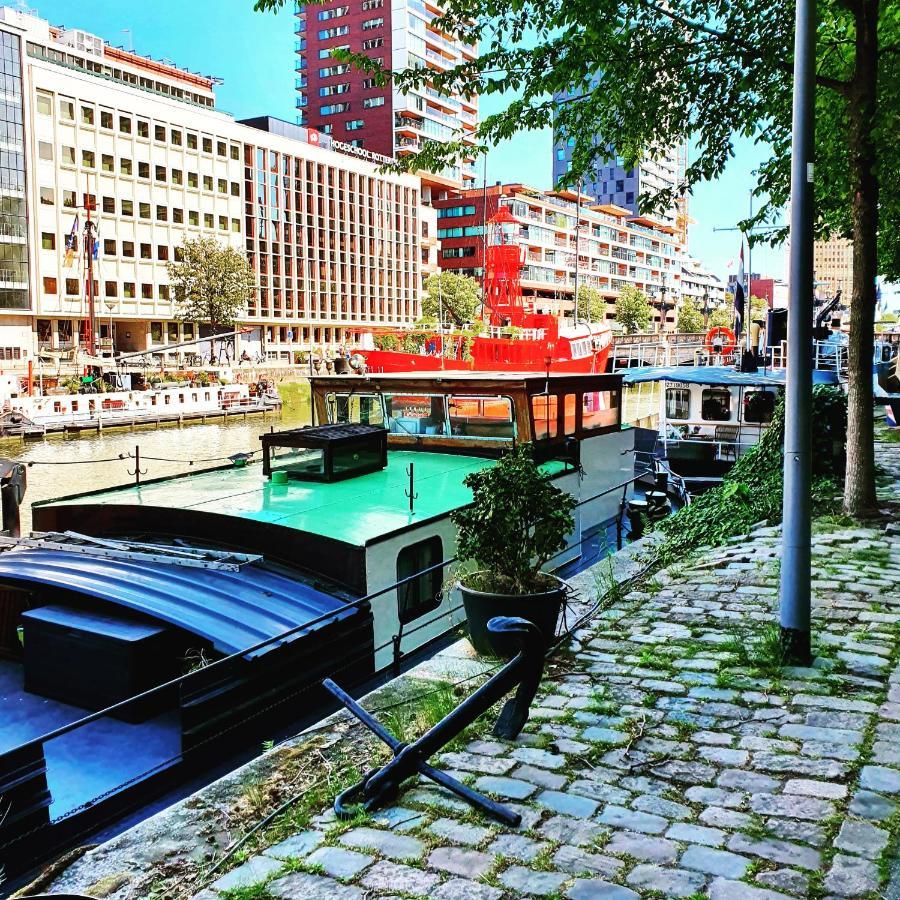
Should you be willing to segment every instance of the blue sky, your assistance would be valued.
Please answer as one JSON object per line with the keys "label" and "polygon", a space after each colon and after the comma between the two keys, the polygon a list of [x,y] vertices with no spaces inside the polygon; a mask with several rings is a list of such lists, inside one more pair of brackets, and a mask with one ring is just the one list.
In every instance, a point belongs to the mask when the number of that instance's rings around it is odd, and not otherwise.
{"label": "blue sky", "polygon": [[[39,15],[54,24],[82,28],[111,42],[157,58],[164,58],[185,68],[225,79],[217,91],[219,107],[239,118],[268,113],[294,122],[294,46],[292,2],[276,14],[253,13],[253,0],[163,0],[145,4],[105,2],[80,6],[59,0],[45,0],[34,7]],[[765,156],[764,149],[741,140],[723,176],[715,182],[698,186],[691,200],[690,215],[697,223],[691,226],[690,252],[723,278],[734,271],[741,242],[736,232],[714,232],[713,228],[730,227],[747,214],[753,170]],[[493,149],[488,157],[488,181],[522,182],[544,190],[552,185],[552,134],[548,131],[523,134]],[[753,256],[753,270],[767,276],[784,277],[784,248],[755,248]],[[493,112],[497,107],[482,103],[483,113]]]}

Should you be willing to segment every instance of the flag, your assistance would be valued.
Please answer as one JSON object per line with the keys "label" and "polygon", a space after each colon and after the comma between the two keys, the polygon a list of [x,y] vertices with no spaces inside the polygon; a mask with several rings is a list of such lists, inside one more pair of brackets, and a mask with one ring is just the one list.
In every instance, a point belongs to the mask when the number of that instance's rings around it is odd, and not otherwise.
{"label": "flag", "polygon": [[76,213],[70,234],[66,237],[65,246],[64,267],[69,268],[72,266],[77,249],[78,240],[79,217]]}
{"label": "flag", "polygon": [[738,269],[736,277],[734,296],[734,330],[736,338],[740,338],[742,332],[745,302],[744,281],[745,274],[744,265],[744,249],[742,243],[739,260]]}

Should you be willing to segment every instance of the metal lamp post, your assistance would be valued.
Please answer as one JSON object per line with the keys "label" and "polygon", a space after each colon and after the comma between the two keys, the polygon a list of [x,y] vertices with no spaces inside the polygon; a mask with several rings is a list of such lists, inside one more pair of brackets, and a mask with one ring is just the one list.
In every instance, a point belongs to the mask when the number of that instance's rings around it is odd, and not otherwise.
{"label": "metal lamp post", "polygon": [[794,664],[808,665],[811,657],[811,449],[812,315],[814,296],[813,247],[813,205],[816,20],[816,0],[796,0],[791,171],[789,330],[784,449],[783,527],[780,596],[780,622],[782,642],[787,659]]}

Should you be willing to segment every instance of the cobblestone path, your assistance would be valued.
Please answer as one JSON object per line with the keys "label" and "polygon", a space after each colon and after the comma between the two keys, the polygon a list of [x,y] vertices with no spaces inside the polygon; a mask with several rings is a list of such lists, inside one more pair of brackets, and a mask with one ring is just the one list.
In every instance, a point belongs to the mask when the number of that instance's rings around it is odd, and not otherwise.
{"label": "cobblestone path", "polygon": [[[372,821],[347,829],[325,811],[311,829],[269,849],[223,876],[203,897],[262,882],[271,897],[361,900],[365,897],[428,897],[437,900],[496,900],[523,895],[581,900],[706,896],[720,900],[774,900],[785,897],[874,897],[883,895],[900,802],[900,523],[879,528],[821,527],[814,539],[815,664],[809,668],[778,668],[773,627],[779,566],[777,529],[761,528],[747,538],[664,571],[607,609],[579,634],[561,674],[545,681],[524,734],[511,745],[486,736],[438,759],[444,768],[523,813],[519,830],[504,829],[438,788],[418,783]],[[900,449],[881,444],[878,461],[892,474],[882,497],[898,499]]]}

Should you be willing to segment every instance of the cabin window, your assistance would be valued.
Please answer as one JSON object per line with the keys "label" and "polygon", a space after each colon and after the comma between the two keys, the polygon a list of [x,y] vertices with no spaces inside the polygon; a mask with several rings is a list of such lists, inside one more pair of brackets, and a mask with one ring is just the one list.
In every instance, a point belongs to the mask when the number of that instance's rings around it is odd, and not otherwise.
{"label": "cabin window", "polygon": [[384,402],[387,414],[387,426],[392,434],[404,434],[420,436],[431,435],[447,436],[448,432],[445,399],[444,395],[390,395],[384,394]]}
{"label": "cabin window", "polygon": [[71,412],[74,413],[78,411],[79,405],[78,401],[73,401],[71,404]]}
{"label": "cabin window", "polygon": [[192,392],[191,396],[192,402],[196,403],[198,400],[198,395],[196,392]]}
{"label": "cabin window", "polygon": [[536,440],[555,438],[558,434],[557,411],[558,407],[557,396],[552,394],[538,394],[532,396],[531,400],[534,425],[534,436]]}
{"label": "cabin window", "polygon": [[204,399],[205,401],[209,401],[210,399],[210,392],[206,391],[208,392],[204,392]]}
{"label": "cabin window", "polygon": [[565,435],[575,435],[577,428],[577,399],[575,394],[566,394],[563,399],[563,423]]}
{"label": "cabin window", "polygon": [[150,399],[151,403],[151,407],[157,405],[157,397],[154,393],[154,395],[151,395]]}
{"label": "cabin window", "polygon": [[[398,586],[398,616],[401,624],[405,624],[439,607],[442,599],[442,568],[437,568]],[[410,545],[401,550],[397,558],[397,581],[405,579],[442,562],[443,554],[442,540],[438,535]]]}
{"label": "cabin window", "polygon": [[749,391],[744,393],[744,401],[743,418],[746,423],[757,424],[767,424],[772,421],[776,400],[776,393],[769,391]]}
{"label": "cabin window", "polygon": [[729,421],[731,417],[731,395],[729,390],[724,388],[703,389],[701,404],[701,418],[705,421]]}
{"label": "cabin window", "polygon": [[515,426],[512,401],[509,397],[498,396],[494,397],[450,396],[448,400],[450,431],[454,437],[468,437],[482,439],[492,439],[509,440],[515,438]]}
{"label": "cabin window", "polygon": [[164,400],[165,404],[168,405],[171,403],[171,396],[168,394],[166,394]]}
{"label": "cabin window", "polygon": [[617,428],[619,424],[618,393],[614,391],[598,391],[596,392],[587,392],[582,395],[582,429],[586,431]]}
{"label": "cabin window", "polygon": [[690,390],[685,388],[668,388],[666,391],[666,418],[670,420],[686,420],[690,418]]}
{"label": "cabin window", "polygon": [[326,395],[326,403],[329,423],[369,424],[379,426],[384,425],[384,409],[379,395],[363,394],[332,394]]}

